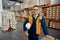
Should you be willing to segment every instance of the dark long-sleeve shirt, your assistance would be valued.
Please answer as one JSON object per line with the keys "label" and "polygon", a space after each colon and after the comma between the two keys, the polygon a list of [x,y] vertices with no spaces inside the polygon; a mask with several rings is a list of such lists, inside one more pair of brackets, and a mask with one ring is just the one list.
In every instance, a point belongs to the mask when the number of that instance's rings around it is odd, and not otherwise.
{"label": "dark long-sleeve shirt", "polygon": [[[49,35],[48,30],[45,19],[44,20],[44,16],[43,15],[41,21],[40,19],[41,24],[44,34],[44,35],[48,35],[48,33]],[[32,24],[30,29],[28,31],[30,34],[35,34],[36,30],[36,20],[33,16],[33,24]],[[27,29],[25,25],[30,22],[28,20],[28,19],[26,19],[23,25],[23,30],[26,31],[28,30]]]}

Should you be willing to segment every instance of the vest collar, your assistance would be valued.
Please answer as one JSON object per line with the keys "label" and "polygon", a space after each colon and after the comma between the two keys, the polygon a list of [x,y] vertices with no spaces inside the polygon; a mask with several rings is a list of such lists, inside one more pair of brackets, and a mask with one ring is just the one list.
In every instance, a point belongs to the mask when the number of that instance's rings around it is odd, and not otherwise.
{"label": "vest collar", "polygon": [[[38,16],[36,17],[36,21],[37,19],[40,15],[38,12]],[[35,19],[34,15],[32,15],[33,19]]]}

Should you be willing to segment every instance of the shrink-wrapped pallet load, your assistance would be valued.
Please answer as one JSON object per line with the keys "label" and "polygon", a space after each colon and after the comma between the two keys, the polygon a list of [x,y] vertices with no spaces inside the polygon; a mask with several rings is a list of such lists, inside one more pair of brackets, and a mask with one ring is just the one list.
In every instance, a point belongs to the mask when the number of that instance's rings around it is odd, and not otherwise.
{"label": "shrink-wrapped pallet load", "polygon": [[37,0],[29,0],[29,5],[27,6],[32,7],[35,5],[39,5],[39,2],[41,1]]}
{"label": "shrink-wrapped pallet load", "polygon": [[23,6],[24,5],[23,7],[26,8],[30,7],[29,6],[29,0],[24,0]]}
{"label": "shrink-wrapped pallet load", "polygon": [[16,27],[17,21],[16,21],[14,12],[4,12],[6,11],[2,12],[2,30],[5,31],[9,29],[10,26],[12,29],[16,29]]}
{"label": "shrink-wrapped pallet load", "polygon": [[51,3],[51,0],[39,0],[39,5],[47,5]]}
{"label": "shrink-wrapped pallet load", "polygon": [[11,7],[11,11],[15,11],[16,16],[20,16],[20,15],[18,11],[20,11],[21,7],[20,3],[17,3],[12,6]]}

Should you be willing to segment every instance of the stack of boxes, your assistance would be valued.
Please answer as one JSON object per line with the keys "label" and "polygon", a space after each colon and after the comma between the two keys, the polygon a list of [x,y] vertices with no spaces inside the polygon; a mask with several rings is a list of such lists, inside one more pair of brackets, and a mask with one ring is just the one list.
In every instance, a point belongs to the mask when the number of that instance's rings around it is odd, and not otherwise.
{"label": "stack of boxes", "polygon": [[12,29],[16,29],[16,27],[17,21],[16,21],[14,12],[2,12],[2,30],[4,31],[9,29],[9,27],[14,28]]}
{"label": "stack of boxes", "polygon": [[29,7],[33,7],[35,5],[39,5],[39,0],[29,0]]}
{"label": "stack of boxes", "polygon": [[59,9],[60,11],[60,6],[57,6],[57,7],[56,11],[57,9],[56,14],[56,18],[57,20],[60,16],[60,12]]}
{"label": "stack of boxes", "polygon": [[53,18],[56,18],[56,7],[53,7]]}
{"label": "stack of boxes", "polygon": [[[56,7],[51,7],[47,8],[47,13],[46,18],[50,18],[48,19],[52,18],[58,20],[60,17],[60,6],[54,6]],[[59,29],[60,28],[58,24],[60,24],[59,22],[50,22],[50,27],[57,28]]]}
{"label": "stack of boxes", "polygon": [[50,18],[54,18],[58,19],[60,15],[60,11],[58,10],[60,10],[60,6],[55,6],[57,7],[51,7],[47,8],[47,16],[45,17]]}
{"label": "stack of boxes", "polygon": [[[18,12],[21,8],[21,7],[20,3],[17,3],[12,6],[11,7],[11,11],[16,11],[14,12],[16,17],[20,17],[20,12]],[[17,19],[18,21],[18,18]]]}
{"label": "stack of boxes", "polygon": [[18,13],[17,10],[18,11],[21,9],[20,5],[21,4],[17,3],[11,7],[11,11],[16,11],[16,12],[15,13],[16,16],[20,16],[19,12]]}
{"label": "stack of boxes", "polygon": [[43,1],[39,0],[40,1],[39,4],[42,5],[47,5],[51,3],[51,0],[41,0]]}
{"label": "stack of boxes", "polygon": [[49,18],[49,14],[50,10],[51,9],[47,8],[47,13],[46,17]]}
{"label": "stack of boxes", "polygon": [[53,7],[48,8],[50,9],[49,13],[50,11],[49,15],[50,17],[48,18],[52,18],[53,16],[52,12],[53,14]]}

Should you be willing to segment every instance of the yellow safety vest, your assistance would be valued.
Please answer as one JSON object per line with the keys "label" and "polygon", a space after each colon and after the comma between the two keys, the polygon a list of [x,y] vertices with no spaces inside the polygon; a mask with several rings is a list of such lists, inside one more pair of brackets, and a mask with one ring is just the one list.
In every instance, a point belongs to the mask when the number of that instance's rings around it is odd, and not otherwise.
{"label": "yellow safety vest", "polygon": [[[42,20],[42,16],[39,16],[36,21],[36,33],[37,35],[41,34],[42,29],[40,21],[41,18]],[[33,20],[33,19],[31,15],[29,17],[29,22],[32,26]]]}

